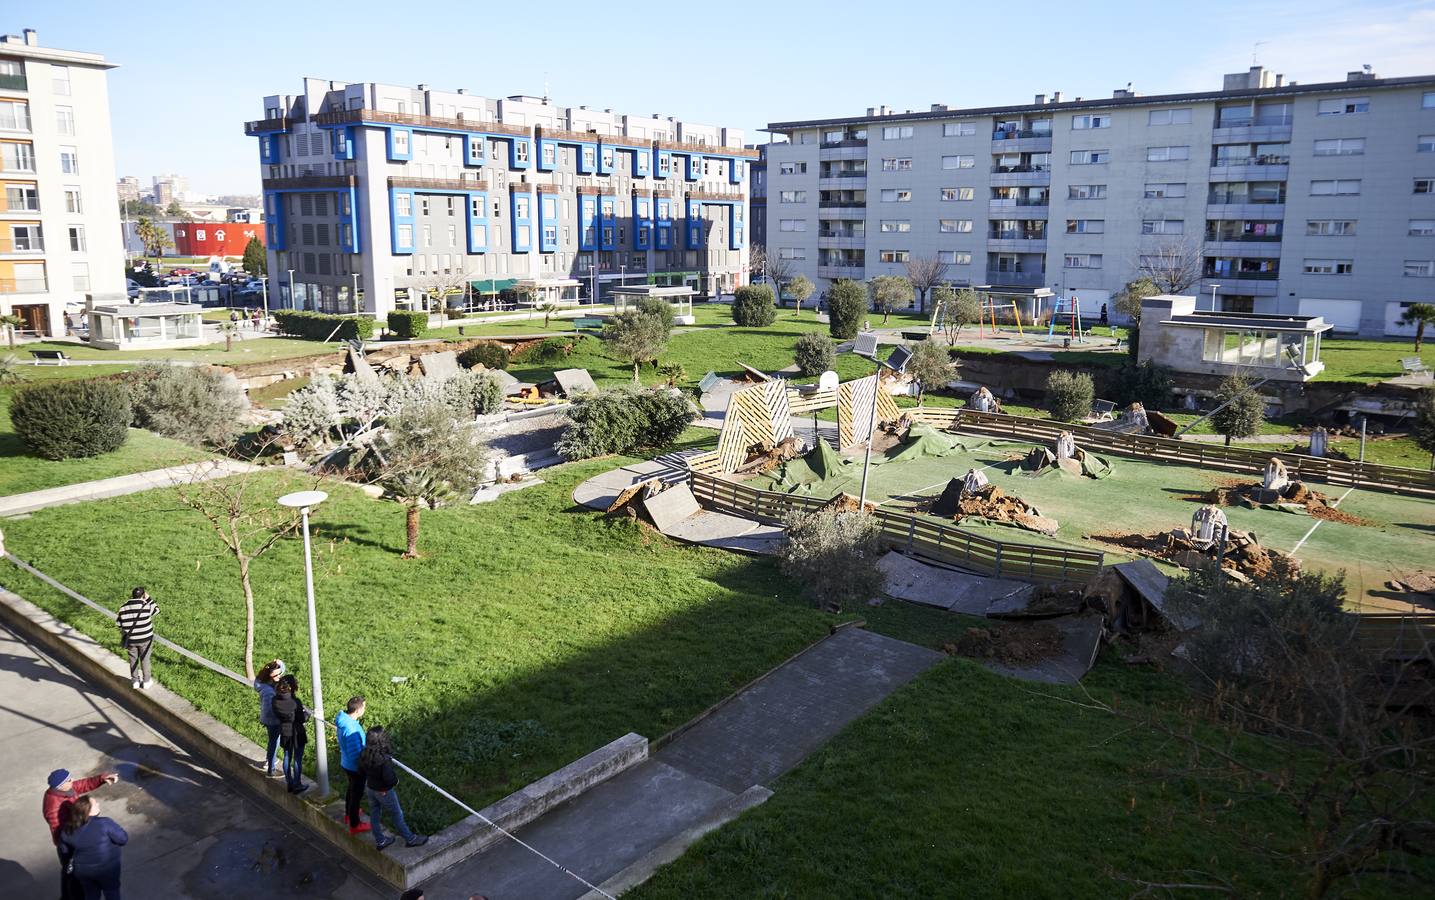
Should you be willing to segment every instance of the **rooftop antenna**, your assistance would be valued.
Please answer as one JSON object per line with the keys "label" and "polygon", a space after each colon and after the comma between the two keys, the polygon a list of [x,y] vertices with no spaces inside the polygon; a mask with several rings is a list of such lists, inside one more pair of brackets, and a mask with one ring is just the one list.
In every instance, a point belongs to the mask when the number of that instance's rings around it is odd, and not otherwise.
{"label": "rooftop antenna", "polygon": [[549,103],[549,81],[548,74],[545,70],[544,77],[543,98],[543,102],[545,105]]}
{"label": "rooftop antenna", "polygon": [[1253,43],[1253,49],[1251,62],[1252,66],[1258,65],[1257,58],[1258,48],[1263,45],[1269,43],[1268,41],[1258,41]]}
{"label": "rooftop antenna", "polygon": [[1363,71],[1367,74],[1372,74],[1372,64],[1363,64],[1362,67]]}

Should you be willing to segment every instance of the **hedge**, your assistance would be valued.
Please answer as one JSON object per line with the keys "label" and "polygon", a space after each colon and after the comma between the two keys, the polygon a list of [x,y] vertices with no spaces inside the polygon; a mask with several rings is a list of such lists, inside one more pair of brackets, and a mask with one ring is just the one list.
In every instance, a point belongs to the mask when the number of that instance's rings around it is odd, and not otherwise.
{"label": "hedge", "polygon": [[457,356],[457,362],[466,369],[471,369],[480,364],[489,369],[507,369],[510,362],[510,353],[502,344],[492,341],[485,341],[461,351]]}
{"label": "hedge", "polygon": [[387,329],[394,338],[402,340],[409,340],[422,338],[428,330],[428,313],[423,311],[405,310],[393,310],[388,313],[387,320]]}
{"label": "hedge", "polygon": [[772,324],[776,317],[776,309],[772,289],[765,285],[747,285],[738,288],[735,293],[732,308],[732,317],[737,326],[764,327]]}
{"label": "hedge", "polygon": [[313,340],[370,340],[373,335],[375,323],[371,317],[342,315],[300,310],[278,310],[271,313],[280,331],[286,335]]}
{"label": "hedge", "polygon": [[117,380],[89,379],[43,383],[23,388],[15,393],[11,403],[10,417],[14,430],[30,451],[43,458],[57,460],[95,456],[115,450],[125,443],[133,413],[128,386]]}

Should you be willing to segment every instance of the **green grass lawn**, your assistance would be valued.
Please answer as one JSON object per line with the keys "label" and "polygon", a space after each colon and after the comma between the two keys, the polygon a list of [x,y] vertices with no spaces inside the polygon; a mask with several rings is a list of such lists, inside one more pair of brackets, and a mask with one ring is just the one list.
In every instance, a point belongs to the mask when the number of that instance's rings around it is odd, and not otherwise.
{"label": "green grass lawn", "polygon": [[[545,483],[484,504],[423,512],[422,559],[403,561],[404,515],[400,505],[373,500],[345,484],[326,486],[332,496],[314,515],[317,591],[328,715],[356,692],[369,697],[369,722],[394,728],[400,757],[478,808],[631,731],[656,738],[825,633],[833,619],[800,600],[772,561],[675,544],[636,525],[575,508],[570,493],[578,482],[624,461],[610,458],[544,470]],[[241,669],[243,607],[234,566],[197,514],[180,510],[171,491],[157,490],[116,499],[47,510],[5,525],[8,549],[90,597],[114,608],[135,584],[145,584],[161,605],[160,633],[232,668]],[[308,682],[301,543],[289,539],[256,564],[258,658],[283,657]],[[253,692],[157,650],[157,678],[255,740],[262,737]],[[116,648],[114,627],[2,563],[0,582]],[[460,818],[455,808],[413,784],[403,799],[418,827],[432,829]],[[271,499],[297,483],[284,473],[264,473],[260,495]],[[123,540],[123,550],[94,565],[93,547]]]}
{"label": "green grass lawn", "polygon": [[[9,414],[10,398],[21,385],[0,387],[0,496],[4,496],[155,469],[205,458],[207,454],[188,445],[133,427],[125,444],[113,452],[92,458],[55,461],[30,455],[11,425]],[[91,366],[87,367],[37,367],[25,369],[26,384],[55,380],[91,377],[123,371],[123,366]]]}
{"label": "green grass lawn", "polygon": [[1329,338],[1321,341],[1321,359],[1326,367],[1313,381],[1350,381],[1371,383],[1402,375],[1401,358],[1420,356],[1427,366],[1435,369],[1435,344],[1428,344],[1417,354],[1412,340],[1376,340],[1349,338]]}

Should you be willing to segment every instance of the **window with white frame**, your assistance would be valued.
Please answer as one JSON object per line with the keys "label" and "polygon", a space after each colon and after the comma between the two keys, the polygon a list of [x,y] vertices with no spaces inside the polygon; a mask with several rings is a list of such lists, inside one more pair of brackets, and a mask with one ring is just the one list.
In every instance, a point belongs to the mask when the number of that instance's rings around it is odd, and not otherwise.
{"label": "window with white frame", "polygon": [[57,133],[63,135],[75,135],[75,119],[73,107],[68,106],[55,106]]}
{"label": "window with white frame", "polygon": [[1303,271],[1307,274],[1338,275],[1348,275],[1353,274],[1353,261],[1346,259],[1316,259],[1306,258],[1303,264]]}
{"label": "window with white frame", "polygon": [[1147,199],[1170,199],[1186,197],[1186,183],[1147,183],[1144,188],[1143,197]]}
{"label": "window with white frame", "polygon": [[27,132],[31,130],[31,124],[28,102],[18,100],[0,99],[0,130],[19,131]]}
{"label": "window with white frame", "polygon": [[912,158],[882,158],[882,171],[903,171],[912,169]]}
{"label": "window with white frame", "polygon": [[803,190],[788,190],[779,192],[779,203],[805,203],[807,198],[807,192]]}
{"label": "window with white frame", "polygon": [[804,219],[780,219],[780,231],[785,232],[805,232],[807,229],[807,221]]}
{"label": "window with white frame", "polygon": [[69,96],[71,92],[71,82],[70,67],[63,65],[51,65],[52,93],[61,96]]}
{"label": "window with white frame", "polygon": [[952,122],[944,123],[943,128],[943,137],[964,136],[970,136],[976,134],[976,122]]}
{"label": "window with white frame", "polygon": [[951,265],[970,265],[972,261],[972,254],[967,251],[941,250],[938,254],[939,261]]}
{"label": "window with white frame", "polygon": [[1337,179],[1335,180],[1312,180],[1310,184],[1310,195],[1315,196],[1344,196],[1359,195],[1361,191],[1361,179]]}
{"label": "window with white frame", "polygon": [[15,252],[40,252],[44,250],[43,233],[42,227],[37,224],[18,224],[10,226],[11,238],[11,249]]}
{"label": "window with white frame", "polygon": [[74,147],[60,147],[60,162],[62,174],[75,175],[81,174],[78,159],[78,150]]}
{"label": "window with white frame", "polygon": [[975,157],[972,155],[948,155],[942,157],[942,169],[966,169],[975,167]]}
{"label": "window with white frame", "polygon": [[911,231],[910,220],[883,219],[879,221],[879,231],[886,233],[906,233]]}
{"label": "window with white frame", "polygon": [[1110,154],[1109,149],[1092,149],[1088,150],[1070,150],[1070,161],[1071,165],[1103,164],[1109,162]]}
{"label": "window with white frame", "polygon": [[1102,267],[1102,254],[1064,254],[1063,267],[1071,269],[1093,269]]}
{"label": "window with white frame", "polygon": [[1099,234],[1104,233],[1104,219],[1067,219],[1065,225],[1066,234]]}
{"label": "window with white frame", "polygon": [[1426,278],[1435,277],[1435,260],[1405,260],[1403,266],[1403,275],[1406,277],[1417,277]]}
{"label": "window with white frame", "polygon": [[1170,161],[1180,161],[1189,159],[1189,146],[1153,146],[1147,148],[1146,160],[1151,162]]}
{"label": "window with white frame", "polygon": [[974,199],[975,193],[975,189],[971,187],[953,187],[949,188],[942,188],[940,192],[940,197],[942,201],[970,201]]}
{"label": "window with white frame", "polygon": [[806,253],[804,248],[779,248],[779,258],[786,260],[806,260]]}
{"label": "window with white frame", "polygon": [[1413,182],[1413,194],[1435,194],[1435,178],[1415,178]]}
{"label": "window with white frame", "polygon": [[413,227],[409,224],[400,224],[396,226],[396,238],[398,245],[403,247],[412,246],[413,242]]}
{"label": "window with white frame", "polygon": [[911,191],[903,189],[883,189],[880,196],[881,202],[909,202],[911,199]]}
{"label": "window with white frame", "polygon": [[1144,219],[1140,230],[1143,235],[1178,235],[1184,233],[1184,220],[1178,219]]}
{"label": "window with white frame", "polygon": [[1369,97],[1354,97],[1352,98],[1335,98],[1318,100],[1317,115],[1324,116],[1368,113],[1369,109]]}
{"label": "window with white frame", "polygon": [[412,210],[411,195],[406,193],[397,193],[394,198],[395,214],[406,217],[412,215]]}
{"label": "window with white frame", "polygon": [[1190,124],[1192,120],[1192,108],[1174,108],[1170,109],[1149,110],[1148,115],[1148,125],[1155,126]]}
{"label": "window with white frame", "polygon": [[779,164],[779,174],[784,175],[805,174],[807,170],[807,166],[806,162],[783,162]]}
{"label": "window with white frame", "polygon": [[65,187],[64,192],[66,209],[66,213],[79,214],[83,213],[83,205],[81,192],[78,187]]}
{"label": "window with white frame", "polygon": [[1318,156],[1361,155],[1365,153],[1365,138],[1336,138],[1334,139],[1319,139],[1314,141],[1313,155]]}
{"label": "window with white frame", "polygon": [[395,130],[391,132],[393,147],[396,154],[403,155],[409,153],[409,132],[401,130]]}
{"label": "window with white frame", "polygon": [[1356,234],[1356,220],[1308,220],[1306,232],[1307,236],[1352,236]]}
{"label": "window with white frame", "polygon": [[939,219],[939,232],[944,233],[970,233],[973,229],[973,221],[964,219]]}
{"label": "window with white frame", "polygon": [[70,249],[73,252],[85,252],[87,248],[85,232],[83,226],[79,225],[73,225],[68,227],[68,234]]}
{"label": "window with white frame", "polygon": [[1111,122],[1111,116],[1102,114],[1083,114],[1072,116],[1072,130],[1084,130],[1110,127]]}
{"label": "window with white frame", "polygon": [[81,261],[71,263],[72,279],[72,289],[78,291],[87,291],[91,290],[90,270],[88,262]]}
{"label": "window with white frame", "polygon": [[879,254],[880,261],[884,263],[904,263],[908,261],[910,255],[908,250],[881,250]]}
{"label": "window with white frame", "polygon": [[1435,235],[1435,219],[1410,219],[1408,225],[1408,234],[1412,236],[1430,236]]}
{"label": "window with white frame", "polygon": [[1417,152],[1428,153],[1435,152],[1435,134],[1429,135],[1422,135],[1417,138]]}
{"label": "window with white frame", "polygon": [[883,128],[883,140],[908,139],[913,137],[914,131],[912,126],[888,126]]}
{"label": "window with white frame", "polygon": [[1106,197],[1107,185],[1103,184],[1085,184],[1081,185],[1068,185],[1068,199],[1102,199]]}
{"label": "window with white frame", "polygon": [[1424,109],[1435,109],[1435,91],[1423,92],[1421,107]]}

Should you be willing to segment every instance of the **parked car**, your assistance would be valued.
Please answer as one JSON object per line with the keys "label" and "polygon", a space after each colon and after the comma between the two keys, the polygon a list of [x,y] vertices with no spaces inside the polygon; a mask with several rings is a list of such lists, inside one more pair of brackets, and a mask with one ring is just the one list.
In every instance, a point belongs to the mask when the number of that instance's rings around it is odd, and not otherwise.
{"label": "parked car", "polygon": [[132,300],[138,297],[141,289],[141,285],[133,279],[126,278],[126,292],[128,297]]}

